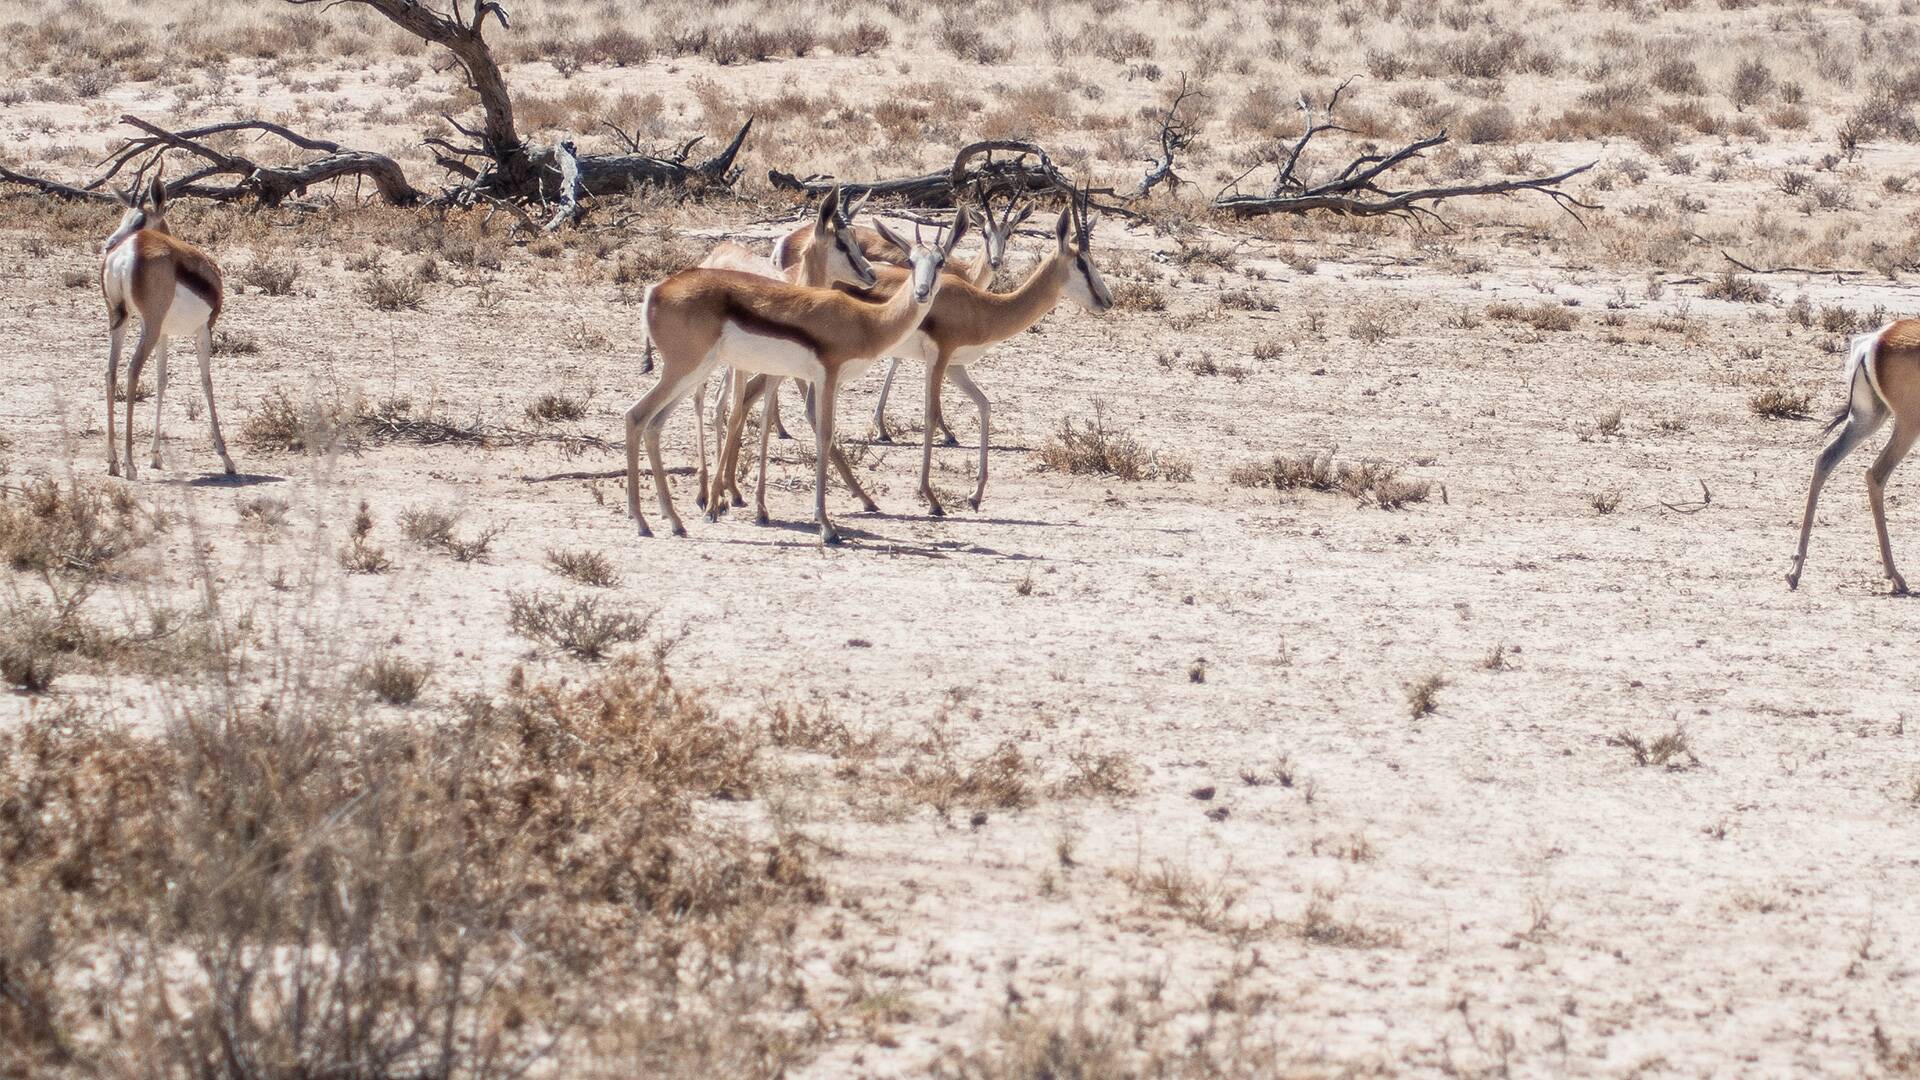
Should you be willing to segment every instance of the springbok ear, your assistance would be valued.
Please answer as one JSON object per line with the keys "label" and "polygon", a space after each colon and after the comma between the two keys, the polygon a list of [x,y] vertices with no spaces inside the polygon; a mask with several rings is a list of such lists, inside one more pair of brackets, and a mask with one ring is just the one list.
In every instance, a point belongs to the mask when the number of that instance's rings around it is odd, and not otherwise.
{"label": "springbok ear", "polygon": [[943,257],[950,254],[968,231],[971,215],[963,212],[956,215],[955,219],[947,236],[941,245]]}
{"label": "springbok ear", "polygon": [[903,256],[912,256],[913,246],[897,234],[881,220],[875,218],[873,223],[876,230],[884,240],[900,250]]}
{"label": "springbok ear", "polygon": [[166,208],[166,196],[164,178],[164,156],[156,160],[154,173],[151,179],[149,190],[149,200],[153,216],[158,217],[163,216]]}
{"label": "springbok ear", "polygon": [[1056,224],[1056,237],[1060,250],[1068,250],[1073,225],[1070,209],[1063,209]]}
{"label": "springbok ear", "polygon": [[837,184],[822,201],[816,222],[816,233],[823,235],[830,231],[836,224],[840,200],[840,191]]}
{"label": "springbok ear", "polygon": [[1006,225],[1006,229],[1009,235],[1023,222],[1030,216],[1032,210],[1032,206],[1022,206],[1017,213]]}

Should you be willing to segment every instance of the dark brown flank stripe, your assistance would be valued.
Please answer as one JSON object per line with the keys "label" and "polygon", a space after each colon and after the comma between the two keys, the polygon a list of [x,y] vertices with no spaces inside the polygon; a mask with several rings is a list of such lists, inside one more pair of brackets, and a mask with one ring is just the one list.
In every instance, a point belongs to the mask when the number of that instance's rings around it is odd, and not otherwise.
{"label": "dark brown flank stripe", "polygon": [[729,297],[724,314],[726,319],[751,334],[784,340],[798,345],[820,355],[824,353],[823,345],[805,329],[770,320]]}
{"label": "dark brown flank stripe", "polygon": [[210,307],[209,324],[219,316],[221,309],[221,298],[219,288],[195,268],[190,268],[176,263],[177,278],[180,283],[206,303]]}

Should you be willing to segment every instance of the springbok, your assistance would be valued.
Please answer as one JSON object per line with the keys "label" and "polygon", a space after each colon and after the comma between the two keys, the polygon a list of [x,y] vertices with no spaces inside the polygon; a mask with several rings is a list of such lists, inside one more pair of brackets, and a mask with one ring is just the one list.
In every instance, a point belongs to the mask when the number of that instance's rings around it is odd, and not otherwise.
{"label": "springbok", "polygon": [[[967,372],[967,364],[984,354],[989,347],[1023,332],[1051,311],[1064,293],[1090,312],[1103,313],[1113,306],[1112,296],[1088,255],[1091,227],[1081,197],[1076,196],[1061,214],[1056,226],[1056,247],[1015,290],[1007,293],[992,293],[960,281],[952,281],[939,294],[921,324],[891,354],[923,361],[927,371],[926,423],[922,433],[922,462],[919,491],[935,517],[945,515],[930,482],[933,418],[939,407],[939,385],[949,377],[974,401],[979,412],[980,432],[977,487],[969,503],[977,510],[982,503],[988,472],[990,404]],[[738,424],[731,424],[722,445],[720,477],[730,476],[738,453]],[[902,287],[906,273],[890,265],[876,267],[881,286],[867,296],[875,298]],[[765,492],[766,441],[763,430],[760,467],[760,489]],[[747,397],[764,391],[764,386],[750,380],[743,391]],[[836,289],[862,295],[846,285]],[[765,520],[763,494],[759,520]],[[892,236],[882,224],[882,235]]]}
{"label": "springbok", "polygon": [[[983,251],[974,262],[956,270],[964,279],[977,288],[988,288],[1003,264],[1008,240],[1032,212],[1032,208],[1016,196],[1010,197],[997,219],[993,208],[991,194],[983,186],[980,193],[980,208],[974,223],[982,235]],[[854,227],[852,231],[862,250],[872,260],[900,266],[899,250],[876,230]],[[877,442],[890,443],[894,440],[886,425],[885,406],[902,359],[894,357],[888,361],[873,419]],[[774,248],[774,261],[783,266],[799,257],[804,229],[797,229],[783,238]],[[958,441],[937,407],[933,415],[948,446],[958,445]],[[854,208],[853,214],[866,203],[864,198]],[[777,398],[768,398],[775,403],[775,421],[777,425]]]}
{"label": "springbok", "polygon": [[[783,268],[739,243],[727,241],[716,246],[700,263],[699,268],[733,270],[809,287],[825,287],[840,281],[870,287],[877,279],[861,246],[853,240],[851,223],[836,185],[824,199],[812,224],[796,230],[781,242],[793,241],[793,264]],[[709,481],[704,417],[705,407],[705,380],[693,392],[699,460],[697,505],[706,507]],[[716,437],[725,424],[725,407],[731,379],[724,379],[716,402],[715,425]],[[779,419],[776,412],[769,417],[776,426]]]}
{"label": "springbok", "polygon": [[142,331],[127,370],[125,451],[127,479],[136,478],[133,449],[135,393],[143,367],[150,356],[156,361],[155,416],[151,456],[152,468],[161,469],[160,443],[167,374],[166,338],[172,336],[195,334],[201,375],[214,446],[228,476],[237,472],[220,431],[211,378],[211,334],[223,305],[223,282],[217,263],[201,249],[172,236],[165,218],[167,202],[162,165],[156,169],[144,199],[130,192],[120,196],[126,208],[116,229],[106,241],[101,258],[100,282],[108,313],[110,342],[107,376],[107,443],[110,475],[120,475],[116,442],[114,398],[120,357],[130,313],[139,313]]}
{"label": "springbok", "polygon": [[1790,589],[1797,589],[1806,557],[1818,496],[1832,470],[1891,417],[1895,427],[1887,444],[1867,471],[1866,485],[1884,570],[1896,594],[1906,594],[1907,585],[1895,566],[1884,513],[1884,488],[1888,477],[1920,437],[1920,320],[1902,319],[1853,341],[1846,372],[1848,403],[1825,430],[1841,429],[1816,460],[1807,497],[1797,551],[1787,579]]}
{"label": "springbok", "polygon": [[[648,292],[643,313],[649,337],[660,353],[660,381],[627,411],[625,424],[628,508],[642,536],[652,535],[639,506],[638,452],[644,438],[660,508],[676,536],[686,532],[674,509],[659,451],[660,428],[667,413],[722,362],[739,372],[799,378],[814,383],[816,455],[815,516],[822,543],[837,543],[840,538],[825,509],[828,459],[836,453],[835,420],[838,391],[915,330],[946,281],[940,270],[964,231],[964,217],[957,217],[951,229],[932,243],[910,246],[911,284],[880,303],[869,302],[831,290],[791,285],[735,270],[693,269],[671,276]],[[872,505],[848,470],[842,474],[865,504]],[[730,436],[745,421],[741,409],[729,418]],[[719,495],[717,479],[709,500],[710,512]]]}

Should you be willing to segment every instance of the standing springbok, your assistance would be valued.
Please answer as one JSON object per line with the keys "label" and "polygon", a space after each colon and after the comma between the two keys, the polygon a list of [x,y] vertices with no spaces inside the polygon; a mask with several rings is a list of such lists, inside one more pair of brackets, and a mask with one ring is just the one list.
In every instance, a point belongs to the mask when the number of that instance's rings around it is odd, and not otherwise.
{"label": "standing springbok", "polygon": [[[926,420],[922,434],[922,462],[919,491],[935,517],[945,513],[930,483],[933,419],[939,408],[939,389],[944,378],[951,378],[977,405],[980,427],[977,487],[969,503],[977,510],[983,499],[988,472],[987,456],[990,437],[990,404],[967,372],[967,366],[993,346],[1026,330],[1054,308],[1063,294],[1093,313],[1103,313],[1113,306],[1113,298],[1089,256],[1091,228],[1082,197],[1075,197],[1061,214],[1056,226],[1056,247],[1014,291],[996,294],[957,280],[949,283],[930,308],[925,319],[892,354],[925,362],[927,379]],[[728,475],[738,452],[738,424],[730,426],[721,450],[721,476]],[[875,267],[881,282],[874,296],[901,288],[906,272],[890,266]],[[760,488],[765,488],[766,438],[761,445]],[[744,393],[750,396],[762,389],[749,381]],[[854,293],[849,286],[839,285],[835,288]]]}
{"label": "standing springbok", "polygon": [[[811,226],[803,226],[782,240],[783,246],[793,239],[793,264],[783,268],[739,243],[727,241],[716,246],[700,263],[699,268],[733,270],[804,286],[823,287],[842,281],[870,288],[877,280],[863,248],[854,240],[849,214],[845,212],[838,185],[825,197]],[[698,475],[700,490],[695,502],[704,508],[707,504],[709,480],[705,431],[705,380],[694,389],[694,407],[699,460]],[[725,425],[726,407],[731,378],[725,379],[717,396],[714,422],[716,438]],[[769,414],[770,422],[778,424],[777,414]]]}
{"label": "standing springbok", "polygon": [[[959,218],[945,236],[910,248],[912,283],[881,303],[871,303],[830,290],[794,286],[738,271],[695,269],[673,275],[649,291],[643,314],[649,336],[661,355],[660,382],[628,410],[625,423],[628,507],[642,537],[652,534],[640,509],[638,453],[644,439],[661,511],[676,535],[685,535],[685,527],[674,510],[659,450],[660,429],[666,414],[720,363],[740,372],[799,378],[816,384],[816,458],[815,515],[822,543],[837,543],[840,538],[826,511],[827,462],[835,449],[835,416],[839,387],[859,376],[918,326],[946,279],[940,272],[965,227]],[[737,411],[729,420],[730,433],[745,419]]]}
{"label": "standing springbok", "polygon": [[[988,288],[1003,264],[1008,240],[1032,212],[1032,208],[1016,196],[1010,197],[997,219],[992,204],[991,193],[982,185],[980,189],[980,208],[973,222],[981,234],[983,250],[974,262],[953,271],[978,288]],[[871,260],[901,266],[898,249],[877,230],[849,226],[861,248]],[[898,356],[889,359],[874,414],[875,439],[890,444],[894,439],[886,424],[885,409],[892,384],[901,362]],[[796,229],[776,244],[773,260],[783,266],[798,258],[804,229]],[[958,441],[937,407],[933,415],[948,446],[958,445]],[[854,208],[854,214],[866,203],[864,198]]]}
{"label": "standing springbok", "polygon": [[1806,557],[1818,496],[1832,470],[1891,417],[1895,427],[1887,444],[1867,471],[1866,484],[1884,570],[1896,594],[1906,594],[1908,586],[1894,564],[1883,506],[1884,488],[1888,477],[1920,437],[1920,320],[1896,320],[1877,332],[1854,339],[1847,367],[1848,404],[1826,428],[1841,430],[1818,456],[1808,491],[1797,551],[1787,581],[1791,590],[1797,588]]}
{"label": "standing springbok", "polygon": [[214,446],[228,476],[237,472],[220,431],[211,378],[211,334],[223,304],[223,283],[218,265],[202,249],[172,237],[165,218],[167,201],[161,166],[156,168],[145,199],[123,194],[126,210],[102,252],[100,281],[109,320],[110,345],[107,372],[107,443],[110,475],[120,475],[116,443],[114,397],[120,357],[130,313],[139,313],[142,331],[127,370],[125,451],[127,479],[136,478],[133,449],[135,392],[144,365],[150,356],[156,360],[155,412],[151,464],[156,470],[162,467],[160,447],[167,372],[166,337],[194,334]]}

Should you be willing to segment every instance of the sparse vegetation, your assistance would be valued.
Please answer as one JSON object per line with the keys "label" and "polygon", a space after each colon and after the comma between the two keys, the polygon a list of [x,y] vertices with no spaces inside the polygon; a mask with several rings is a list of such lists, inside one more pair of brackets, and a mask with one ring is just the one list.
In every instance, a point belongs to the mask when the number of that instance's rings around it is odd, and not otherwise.
{"label": "sparse vegetation", "polygon": [[1487,317],[1499,321],[1521,322],[1539,331],[1561,332],[1573,330],[1578,324],[1579,318],[1575,312],[1563,305],[1547,303],[1525,304],[1504,301],[1491,304],[1486,309]]}
{"label": "sparse vegetation", "polygon": [[1801,420],[1810,418],[1811,394],[1791,387],[1773,386],[1756,391],[1749,399],[1749,408],[1756,415],[1770,419],[1790,419]]}
{"label": "sparse vegetation", "polygon": [[1185,460],[1149,449],[1130,435],[1106,426],[1103,407],[1096,403],[1094,418],[1077,423],[1071,418],[1063,419],[1057,432],[1039,449],[1039,460],[1043,468],[1072,475],[1101,475],[1125,481],[1162,480],[1180,482],[1192,480],[1192,467]]}
{"label": "sparse vegetation", "polygon": [[1672,730],[1648,740],[1630,730],[1623,730],[1605,740],[1607,745],[1626,749],[1632,756],[1636,765],[1663,768],[1669,771],[1685,771],[1699,766],[1701,762],[1692,750],[1686,731],[1676,723]]}
{"label": "sparse vegetation", "polygon": [[1322,452],[1297,455],[1276,455],[1267,461],[1238,466],[1230,474],[1230,483],[1245,487],[1271,487],[1283,491],[1302,489],[1345,494],[1371,506],[1391,510],[1426,501],[1433,486],[1427,482],[1403,479],[1396,467],[1378,462],[1354,462],[1336,461],[1332,449]]}
{"label": "sparse vegetation", "polygon": [[570,599],[554,594],[531,591],[510,591],[508,620],[515,633],[547,646],[563,650],[577,657],[590,660],[603,658],[613,646],[635,642],[646,637],[652,617],[618,609],[598,596],[583,596]]}
{"label": "sparse vegetation", "polygon": [[574,551],[554,550],[550,549],[546,554],[547,565],[553,572],[582,584],[602,588],[611,588],[620,584],[620,578],[610,559],[603,552],[584,550]]}
{"label": "sparse vegetation", "polygon": [[1434,672],[1406,684],[1404,688],[1410,714],[1413,719],[1419,719],[1435,711],[1438,705],[1439,692],[1451,683],[1442,673]]}

